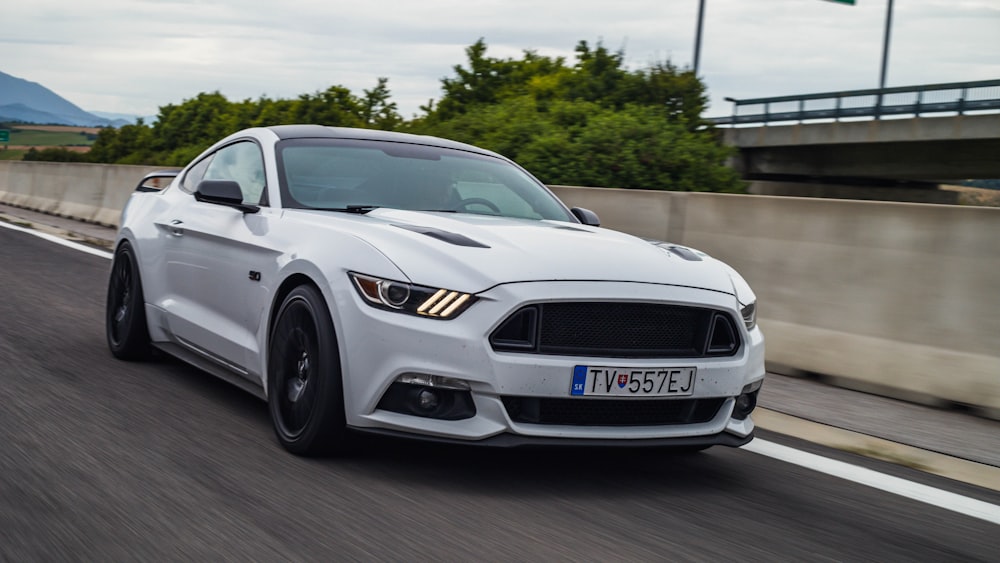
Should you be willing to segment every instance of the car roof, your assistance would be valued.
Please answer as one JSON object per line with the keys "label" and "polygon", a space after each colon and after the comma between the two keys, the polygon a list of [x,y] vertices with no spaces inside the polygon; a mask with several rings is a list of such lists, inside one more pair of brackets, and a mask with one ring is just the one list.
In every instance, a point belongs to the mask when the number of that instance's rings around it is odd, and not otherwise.
{"label": "car roof", "polygon": [[349,139],[383,141],[425,145],[466,151],[507,159],[496,153],[471,145],[437,137],[368,129],[303,124],[299,125],[281,125],[266,127],[282,140],[289,139],[320,138]]}

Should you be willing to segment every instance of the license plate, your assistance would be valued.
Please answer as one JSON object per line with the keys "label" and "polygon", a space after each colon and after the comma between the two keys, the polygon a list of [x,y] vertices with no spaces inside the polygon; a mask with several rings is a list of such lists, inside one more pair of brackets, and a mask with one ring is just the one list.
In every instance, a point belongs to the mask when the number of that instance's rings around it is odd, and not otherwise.
{"label": "license plate", "polygon": [[695,367],[649,368],[631,368],[592,366],[574,366],[571,395],[622,396],[684,396],[693,394],[696,371]]}

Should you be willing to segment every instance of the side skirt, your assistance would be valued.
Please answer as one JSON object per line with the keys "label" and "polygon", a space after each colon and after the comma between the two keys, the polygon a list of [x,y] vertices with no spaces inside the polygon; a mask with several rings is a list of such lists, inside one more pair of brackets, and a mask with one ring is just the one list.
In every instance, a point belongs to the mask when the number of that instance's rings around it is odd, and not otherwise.
{"label": "side skirt", "polygon": [[206,355],[203,355],[177,344],[166,342],[153,342],[153,346],[162,351],[227,382],[265,401],[266,397],[263,387],[259,383],[251,379],[247,373],[235,371],[226,364],[215,361]]}

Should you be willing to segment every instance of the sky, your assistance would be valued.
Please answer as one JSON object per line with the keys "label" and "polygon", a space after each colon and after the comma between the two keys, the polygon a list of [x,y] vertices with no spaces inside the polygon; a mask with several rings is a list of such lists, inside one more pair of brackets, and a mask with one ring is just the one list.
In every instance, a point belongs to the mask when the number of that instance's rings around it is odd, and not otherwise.
{"label": "sky", "polygon": [[[575,45],[582,40],[624,53],[627,66],[634,70],[665,59],[682,68],[693,66],[699,0],[379,0],[374,2],[333,0],[38,0],[6,1],[0,14],[0,71],[43,85],[86,110],[153,116],[161,106],[180,103],[201,93],[218,91],[231,100],[292,98],[342,84],[358,96],[385,76],[400,113],[407,119],[421,112],[418,107],[441,96],[440,79],[454,75],[453,66],[466,63],[465,49],[482,37],[491,56],[519,58],[525,50],[573,61]],[[827,0],[706,0],[699,71],[710,96],[709,117],[732,113],[726,97],[742,99],[878,87],[888,0],[857,0],[854,6]],[[886,86],[903,86],[1000,78],[1000,0],[894,0]]]}

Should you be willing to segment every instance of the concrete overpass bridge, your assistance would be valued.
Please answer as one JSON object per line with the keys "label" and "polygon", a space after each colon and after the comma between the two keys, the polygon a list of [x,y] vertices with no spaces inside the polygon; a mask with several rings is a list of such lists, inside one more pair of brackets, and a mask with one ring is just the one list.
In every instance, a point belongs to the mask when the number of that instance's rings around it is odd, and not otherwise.
{"label": "concrete overpass bridge", "polygon": [[747,179],[772,179],[783,176],[829,179],[844,178],[860,178],[928,181],[1000,178],[1000,114],[985,115],[961,115],[946,117],[918,117],[902,119],[799,124],[726,129],[724,135],[727,144],[739,147],[740,154],[735,165]]}
{"label": "concrete overpass bridge", "polygon": [[733,100],[734,110],[731,116],[712,119],[721,127],[726,144],[740,148],[733,165],[747,180],[823,185],[885,186],[904,185],[933,185],[944,181],[1000,178],[1000,80],[866,90],[742,100]]}

